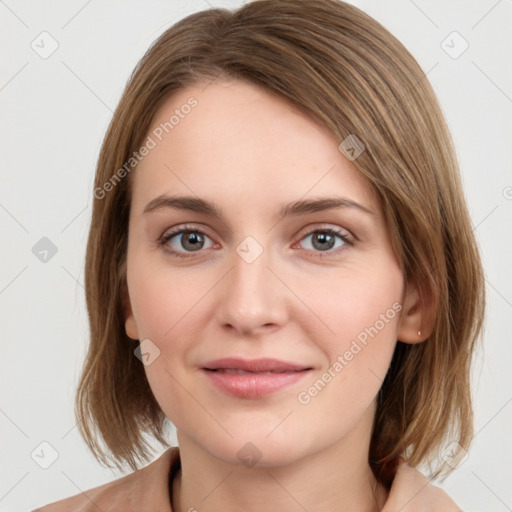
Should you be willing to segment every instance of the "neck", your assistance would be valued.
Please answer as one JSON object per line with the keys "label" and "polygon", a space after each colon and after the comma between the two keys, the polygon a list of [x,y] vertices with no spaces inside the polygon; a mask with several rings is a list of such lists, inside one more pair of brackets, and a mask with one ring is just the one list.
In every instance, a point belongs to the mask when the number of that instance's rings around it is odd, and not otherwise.
{"label": "neck", "polygon": [[287,510],[318,512],[326,510],[372,512],[380,512],[389,495],[387,489],[376,480],[368,463],[369,432],[361,432],[361,428],[355,428],[340,440],[323,450],[303,457],[288,464],[269,467],[233,465],[213,456],[186,436],[178,434],[181,463],[181,472],[174,478],[172,492],[172,512],[211,512],[221,510],[228,512],[243,510],[248,512],[264,510],[269,512]]}

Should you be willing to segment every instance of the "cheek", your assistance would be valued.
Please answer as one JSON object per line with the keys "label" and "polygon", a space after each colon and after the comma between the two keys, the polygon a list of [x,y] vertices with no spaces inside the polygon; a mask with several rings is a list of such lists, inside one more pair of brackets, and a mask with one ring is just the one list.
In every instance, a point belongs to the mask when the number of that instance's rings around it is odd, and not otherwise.
{"label": "cheek", "polygon": [[[329,329],[322,329],[322,336],[312,330],[310,334],[324,354],[324,366],[320,376],[330,391],[325,392],[321,382],[316,386],[323,396],[317,403],[327,400],[343,401],[348,408],[355,401],[362,401],[363,406],[368,405],[378,391],[389,367],[397,341],[398,323],[402,306],[400,302],[402,293],[403,281],[400,270],[396,265],[388,264],[382,270],[377,266],[340,273],[336,280],[331,280],[329,287],[310,288],[307,301]],[[328,290],[324,293],[310,293],[313,289]],[[321,280],[317,281],[316,286],[322,285]],[[312,390],[313,395],[317,392]]]}
{"label": "cheek", "polygon": [[369,346],[369,340],[376,339],[384,341],[396,337],[399,313],[401,306],[399,301],[400,297],[400,289],[395,283],[384,283],[374,282],[368,283],[365,287],[353,286],[348,296],[337,302],[337,314],[334,322],[337,341],[341,347],[349,348],[346,344],[355,340],[362,346]]}
{"label": "cheek", "polygon": [[363,344],[369,339],[378,338],[394,338],[397,329],[403,285],[403,280],[400,268],[393,262],[386,262],[380,265],[376,264],[342,269],[335,274],[331,273],[324,276],[316,276],[310,280],[302,280],[302,289],[297,289],[297,293],[307,298],[307,305],[316,318],[317,327],[319,319],[323,325],[321,331],[317,328],[315,333],[310,324],[311,333],[316,339],[321,338],[326,353],[330,356],[338,355],[341,351],[348,350],[352,341],[357,339]]}
{"label": "cheek", "polygon": [[158,267],[152,262],[148,261],[146,266],[142,261],[134,272],[130,288],[130,294],[132,306],[141,338],[156,338],[163,346],[159,348],[164,349],[176,333],[182,330],[182,325],[201,308],[201,300],[211,286],[206,275],[198,272],[188,272],[183,269],[176,269],[172,271],[163,267]]}
{"label": "cheek", "polygon": [[[401,309],[399,287],[391,284],[387,293],[383,293],[382,287],[369,285],[364,288],[344,288],[349,294],[342,300],[336,295],[336,310],[329,318],[335,334],[317,341],[326,356],[325,366],[318,372],[313,381],[306,383],[296,398],[300,406],[300,412],[323,429],[325,441],[334,440],[350,431],[364,415],[374,401],[388,370],[397,342],[396,333]],[[302,434],[307,438],[307,431]]]}
{"label": "cheek", "polygon": [[[183,419],[189,417],[195,403],[185,389],[189,388],[187,382],[190,377],[185,363],[190,352],[201,338],[205,328],[204,306],[206,305],[205,296],[210,288],[214,286],[215,281],[197,271],[188,273],[184,270],[177,269],[172,272],[167,268],[157,268],[154,262],[139,260],[129,283],[131,302],[139,333],[140,342],[148,339],[152,342],[147,345],[151,354],[151,363],[143,365],[150,386],[156,400],[168,418],[179,428]],[[198,410],[193,414],[201,415],[205,411]]]}

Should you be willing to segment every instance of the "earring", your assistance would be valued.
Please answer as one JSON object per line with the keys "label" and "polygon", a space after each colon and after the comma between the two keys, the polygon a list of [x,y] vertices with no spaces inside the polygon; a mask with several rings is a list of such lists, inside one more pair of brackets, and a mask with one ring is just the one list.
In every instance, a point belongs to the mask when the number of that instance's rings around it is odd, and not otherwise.
{"label": "earring", "polygon": [[420,336],[421,338],[421,332],[419,329],[417,333],[419,338]]}

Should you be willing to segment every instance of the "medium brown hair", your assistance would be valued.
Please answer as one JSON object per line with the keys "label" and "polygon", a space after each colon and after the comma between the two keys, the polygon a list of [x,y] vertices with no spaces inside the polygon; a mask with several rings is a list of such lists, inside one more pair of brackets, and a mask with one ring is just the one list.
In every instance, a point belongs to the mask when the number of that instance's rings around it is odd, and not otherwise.
{"label": "medium brown hair", "polygon": [[[85,287],[90,326],[90,343],[76,398],[75,410],[81,435],[97,459],[107,465],[111,459],[119,469],[126,462],[133,470],[150,459],[148,435],[169,447],[165,437],[166,417],[153,396],[142,365],[125,331],[123,304],[127,297],[126,276],[127,237],[131,199],[131,174],[125,164],[143,143],[157,110],[171,94],[189,85],[221,78],[245,80],[291,103],[332,132],[340,142],[354,134],[366,148],[353,162],[378,194],[406,282],[416,284],[425,311],[430,314],[433,330],[426,341],[416,344],[398,343],[388,372],[380,390],[368,461],[380,481],[388,484],[400,455],[413,466],[437,459],[441,450],[454,440],[467,451],[474,431],[470,384],[471,359],[483,326],[485,300],[483,271],[463,193],[455,152],[438,102],[424,72],[406,48],[379,23],[355,7],[338,0],[255,0],[236,10],[212,9],[192,14],[165,31],[150,47],[131,75],[106,134],[97,163],[92,216],[85,263]],[[454,465],[463,451],[456,450],[450,466]],[[452,470],[444,464],[433,476]],[[101,435],[107,450],[100,446],[97,434]]]}

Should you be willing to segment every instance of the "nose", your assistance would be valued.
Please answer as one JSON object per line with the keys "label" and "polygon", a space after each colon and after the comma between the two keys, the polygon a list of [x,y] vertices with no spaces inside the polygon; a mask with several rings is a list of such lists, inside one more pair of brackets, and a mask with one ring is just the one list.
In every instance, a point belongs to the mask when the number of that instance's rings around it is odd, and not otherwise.
{"label": "nose", "polygon": [[247,260],[235,252],[232,259],[232,268],[223,279],[218,294],[217,319],[222,326],[236,331],[241,335],[254,335],[282,327],[286,322],[290,304],[289,303],[291,293],[279,278],[268,256],[269,251],[264,250],[254,261]]}

